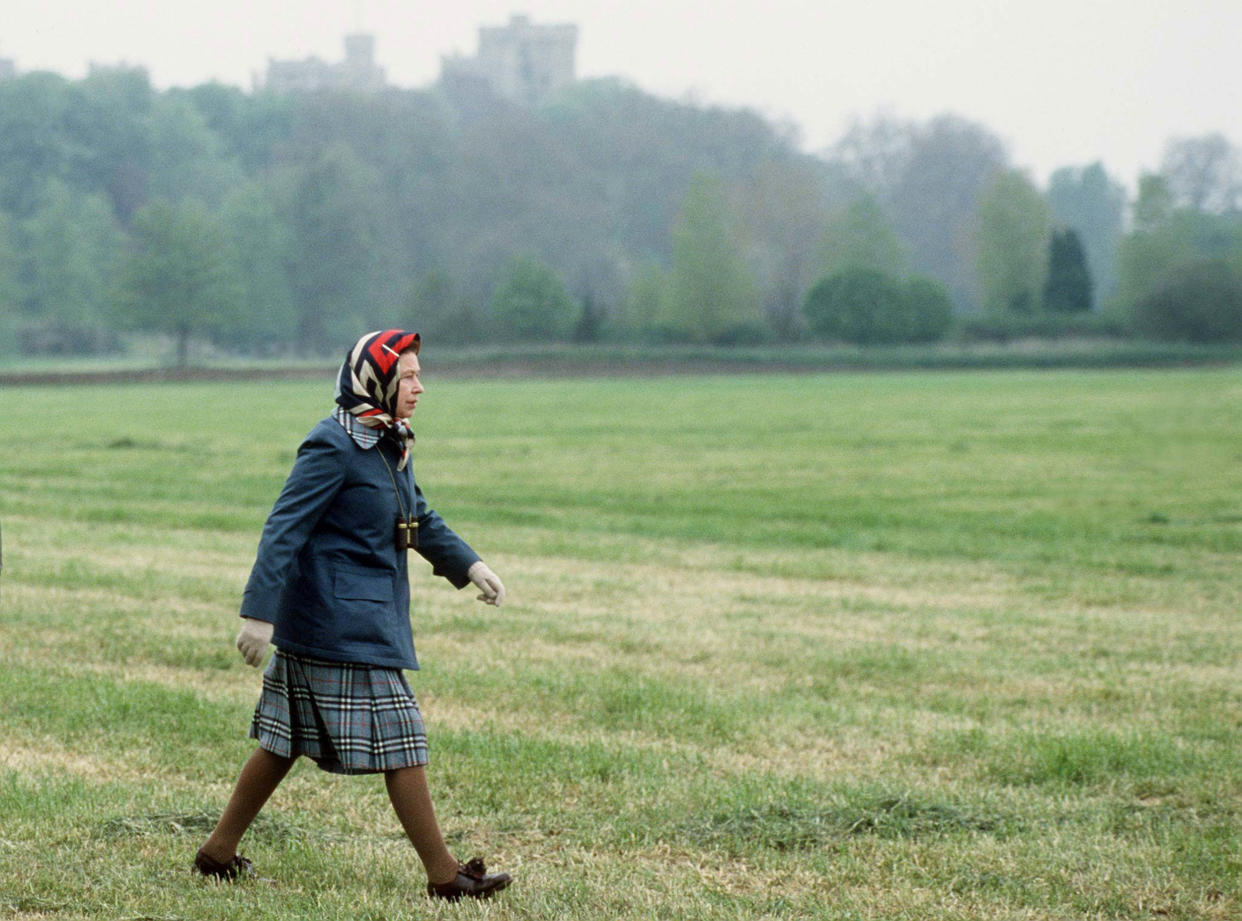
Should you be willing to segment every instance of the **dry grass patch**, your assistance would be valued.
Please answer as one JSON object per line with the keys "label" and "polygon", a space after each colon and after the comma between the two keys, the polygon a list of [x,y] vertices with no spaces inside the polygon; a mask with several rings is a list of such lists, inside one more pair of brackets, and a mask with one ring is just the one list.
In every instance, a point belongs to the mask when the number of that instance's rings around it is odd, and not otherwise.
{"label": "dry grass patch", "polygon": [[58,740],[48,737],[23,739],[19,737],[9,737],[0,756],[0,769],[15,771],[31,779],[54,774],[69,774],[92,783],[141,782],[150,778],[150,774],[140,769],[130,761],[103,755],[97,752],[85,753],[64,747]]}

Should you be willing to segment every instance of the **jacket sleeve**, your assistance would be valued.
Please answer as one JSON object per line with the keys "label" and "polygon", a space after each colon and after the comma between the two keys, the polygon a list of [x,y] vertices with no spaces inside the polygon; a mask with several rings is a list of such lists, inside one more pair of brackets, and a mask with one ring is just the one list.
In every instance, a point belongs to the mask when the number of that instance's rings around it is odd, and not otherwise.
{"label": "jacket sleeve", "polygon": [[312,435],[300,447],[292,470],[268,518],[262,533],[254,565],[244,592],[240,612],[241,616],[275,623],[277,605],[290,568],[321,517],[331,504],[345,479],[345,466],[340,448],[329,441]]}
{"label": "jacket sleeve", "polygon": [[429,508],[420,488],[414,484],[416,516],[419,524],[417,552],[432,564],[434,574],[445,578],[459,590],[470,583],[466,572],[472,564],[480,559],[479,555],[443,521],[439,514]]}

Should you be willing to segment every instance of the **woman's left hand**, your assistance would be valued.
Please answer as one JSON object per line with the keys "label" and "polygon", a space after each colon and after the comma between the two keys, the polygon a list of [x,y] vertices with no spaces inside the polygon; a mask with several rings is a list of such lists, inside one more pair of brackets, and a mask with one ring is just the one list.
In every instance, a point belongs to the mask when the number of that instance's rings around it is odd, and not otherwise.
{"label": "woman's left hand", "polygon": [[505,598],[505,589],[502,582],[496,575],[483,561],[479,560],[470,566],[467,572],[467,577],[482,592],[477,596],[480,601],[499,607]]}

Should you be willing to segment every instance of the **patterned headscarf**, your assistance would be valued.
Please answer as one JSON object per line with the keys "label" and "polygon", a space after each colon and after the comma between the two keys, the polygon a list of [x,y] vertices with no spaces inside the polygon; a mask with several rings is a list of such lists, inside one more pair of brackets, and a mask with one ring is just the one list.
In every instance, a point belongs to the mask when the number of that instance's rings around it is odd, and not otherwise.
{"label": "patterned headscarf", "polygon": [[402,330],[386,330],[369,333],[360,338],[347,355],[337,378],[335,400],[337,407],[333,415],[360,445],[371,448],[385,432],[390,432],[402,447],[402,454],[398,469],[404,469],[414,440],[414,434],[407,420],[396,418],[398,383],[396,368],[400,354],[405,351],[418,353],[421,343],[419,334]]}

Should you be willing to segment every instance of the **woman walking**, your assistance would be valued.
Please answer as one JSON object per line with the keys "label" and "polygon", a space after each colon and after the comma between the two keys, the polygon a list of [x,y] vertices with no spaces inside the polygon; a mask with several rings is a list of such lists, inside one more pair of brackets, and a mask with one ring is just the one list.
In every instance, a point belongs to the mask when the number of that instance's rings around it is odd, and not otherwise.
{"label": "woman walking", "polygon": [[351,349],[338,375],[334,411],[311,431],[299,449],[293,468],[267,520],[241,605],[242,627],[236,645],[248,665],[259,667],[271,642],[277,648],[263,676],[263,689],[249,733],[259,745],[247,761],[219,823],[195,857],[194,866],[202,875],[226,881],[253,874],[252,862],[236,854],[242,836],[300,755],[309,756],[322,770],[345,774],[383,774],[389,798],[428,875],[427,894],[440,899],[486,898],[510,884],[508,873],[489,874],[479,858],[461,864],[449,851],[441,835],[425,775],[428,753],[423,721],[402,670],[418,668],[409,618],[408,550],[415,550],[457,589],[474,583],[483,602],[500,606],[506,591],[496,574],[426,504],[408,461],[414,437],[408,421],[424,391],[420,379],[419,334],[389,329],[364,335]]}

